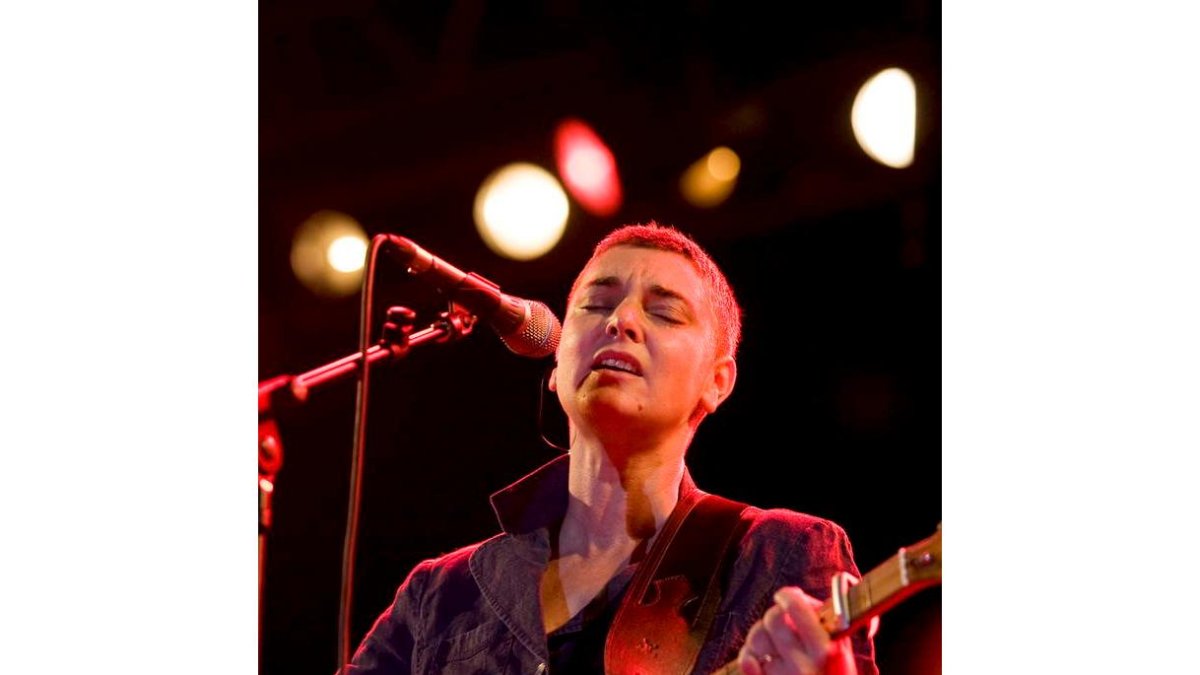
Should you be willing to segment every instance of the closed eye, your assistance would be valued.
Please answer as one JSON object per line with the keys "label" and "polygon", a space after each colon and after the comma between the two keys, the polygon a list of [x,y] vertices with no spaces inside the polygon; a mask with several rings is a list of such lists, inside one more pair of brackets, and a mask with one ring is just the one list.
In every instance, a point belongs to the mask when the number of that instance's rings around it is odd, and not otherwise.
{"label": "closed eye", "polygon": [[684,323],[683,320],[673,315],[664,313],[657,312],[652,314],[653,315],[669,323],[678,325]]}
{"label": "closed eye", "polygon": [[676,325],[686,323],[687,313],[672,304],[658,304],[648,308],[651,315],[669,323]]}

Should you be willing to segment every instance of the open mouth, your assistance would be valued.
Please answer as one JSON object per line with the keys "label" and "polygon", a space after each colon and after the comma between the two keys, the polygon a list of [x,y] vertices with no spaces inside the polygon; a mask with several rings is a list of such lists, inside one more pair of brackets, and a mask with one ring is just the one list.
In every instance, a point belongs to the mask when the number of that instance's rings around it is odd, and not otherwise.
{"label": "open mouth", "polygon": [[609,370],[628,373],[640,376],[642,372],[640,364],[630,356],[614,352],[604,352],[599,355],[592,364],[592,370]]}

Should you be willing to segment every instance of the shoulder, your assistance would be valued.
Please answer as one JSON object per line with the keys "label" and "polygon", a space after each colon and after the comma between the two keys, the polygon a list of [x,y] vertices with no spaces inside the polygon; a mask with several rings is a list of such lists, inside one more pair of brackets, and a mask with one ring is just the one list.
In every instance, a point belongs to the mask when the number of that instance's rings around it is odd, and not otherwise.
{"label": "shoulder", "polygon": [[829,580],[834,573],[842,570],[858,575],[849,538],[842,526],[830,519],[782,508],[764,509],[751,506],[742,514],[747,530],[740,543],[734,574],[736,581],[750,580],[754,584],[763,583],[762,579],[771,579],[770,586],[797,585],[802,587],[810,594],[819,597],[827,597]]}
{"label": "shoulder", "polygon": [[469,581],[471,576],[469,564],[472,555],[489,540],[485,540],[455,550],[439,556],[423,560],[412,568],[400,591],[420,594],[430,590]]}
{"label": "shoulder", "polygon": [[826,540],[834,540],[846,537],[845,530],[832,520],[809,514],[782,508],[761,509],[750,505],[743,514],[743,519],[749,521],[748,535],[766,536]]}
{"label": "shoulder", "polygon": [[397,591],[392,608],[392,615],[406,617],[406,621],[418,623],[426,627],[423,632],[433,631],[438,617],[471,611],[480,603],[479,590],[473,578],[470,566],[470,559],[486,541],[469,545],[441,555],[423,560],[413,567]]}
{"label": "shoulder", "polygon": [[843,527],[831,520],[817,516],[782,508],[763,509],[751,506],[743,514],[743,519],[748,522],[744,542],[774,549],[801,550],[816,554],[826,550],[849,547],[849,539]]}

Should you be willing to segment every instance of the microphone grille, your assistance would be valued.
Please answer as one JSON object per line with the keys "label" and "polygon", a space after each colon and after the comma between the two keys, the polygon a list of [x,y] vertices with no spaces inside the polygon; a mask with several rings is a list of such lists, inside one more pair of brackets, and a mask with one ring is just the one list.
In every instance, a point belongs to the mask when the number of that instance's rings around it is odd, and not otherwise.
{"label": "microphone grille", "polygon": [[543,303],[536,301],[525,301],[529,313],[517,330],[500,337],[509,350],[521,356],[537,358],[553,355],[557,350],[561,334],[561,323],[549,308]]}

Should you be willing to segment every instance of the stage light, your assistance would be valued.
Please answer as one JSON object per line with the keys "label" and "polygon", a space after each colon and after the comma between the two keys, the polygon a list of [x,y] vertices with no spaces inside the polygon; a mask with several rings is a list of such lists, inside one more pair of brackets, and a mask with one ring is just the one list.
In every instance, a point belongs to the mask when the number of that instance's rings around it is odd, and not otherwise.
{"label": "stage light", "polygon": [[716,206],[728,198],[736,185],[741,163],[737,154],[729,148],[722,146],[711,151],[690,165],[681,178],[680,183],[680,190],[686,200],[693,205],[705,208]]}
{"label": "stage light", "polygon": [[735,180],[740,171],[740,159],[731,149],[722,146],[715,149],[707,155],[706,162],[708,172],[719,181],[727,182]]}
{"label": "stage light", "polygon": [[362,271],[367,245],[367,238],[361,226],[350,215],[330,210],[322,210],[307,219],[298,229],[293,241],[290,259],[294,274],[303,285],[319,295],[331,297],[350,296],[361,287]]}
{"label": "stage light", "polygon": [[356,272],[364,267],[367,248],[367,243],[364,238],[352,235],[346,235],[340,237],[329,244],[326,256],[328,262],[333,269],[342,272]]}
{"label": "stage light", "polygon": [[578,119],[567,119],[559,124],[555,133],[555,154],[558,171],[567,189],[585,211],[601,217],[611,216],[619,210],[622,202],[622,189],[613,153],[590,126]]}
{"label": "stage light", "polygon": [[861,147],[871,157],[882,164],[895,168],[904,168],[912,163],[914,155],[916,112],[916,94],[913,80],[907,72],[898,68],[889,68],[878,73],[867,81],[860,89],[853,104],[851,119],[854,134]]}
{"label": "stage light", "polygon": [[566,194],[560,184],[550,172],[538,166],[527,163],[515,163],[506,166],[489,175],[482,184],[475,199],[474,216],[477,229],[487,246],[499,255],[517,260],[529,260],[542,255],[555,246],[562,237],[569,213],[569,206]]}

